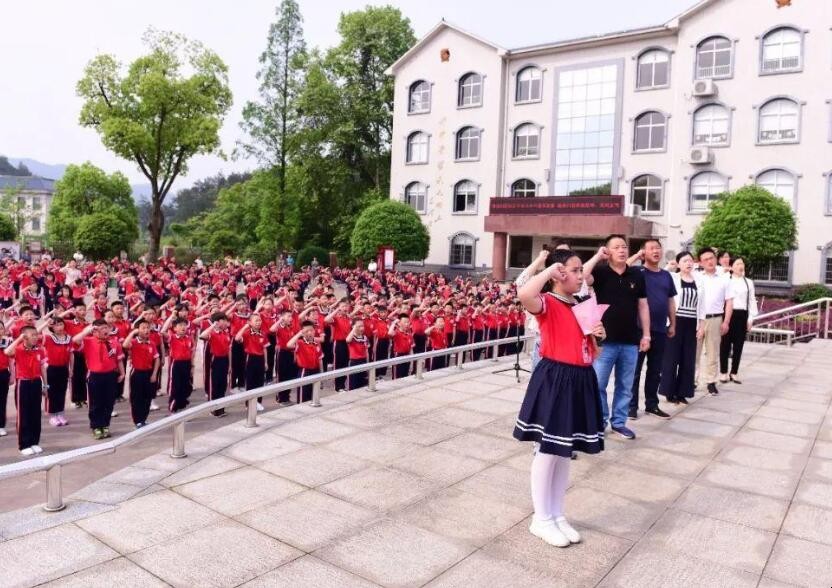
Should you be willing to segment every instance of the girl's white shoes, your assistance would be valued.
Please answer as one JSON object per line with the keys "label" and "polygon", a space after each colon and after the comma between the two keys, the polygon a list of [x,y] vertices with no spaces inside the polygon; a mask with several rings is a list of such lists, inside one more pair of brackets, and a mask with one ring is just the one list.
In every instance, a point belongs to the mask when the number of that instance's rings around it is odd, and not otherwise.
{"label": "girl's white shoes", "polygon": [[549,544],[558,547],[565,547],[570,546],[571,542],[555,523],[553,519],[540,520],[533,518],[532,522],[529,528],[531,533]]}
{"label": "girl's white shoes", "polygon": [[571,525],[566,519],[566,518],[562,516],[555,519],[555,524],[563,535],[573,544],[581,542],[581,536]]}

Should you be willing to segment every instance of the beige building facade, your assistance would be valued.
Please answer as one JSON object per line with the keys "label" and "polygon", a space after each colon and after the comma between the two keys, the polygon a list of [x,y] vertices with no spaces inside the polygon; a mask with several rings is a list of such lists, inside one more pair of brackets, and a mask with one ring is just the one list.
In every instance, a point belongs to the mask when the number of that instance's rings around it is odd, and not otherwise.
{"label": "beige building facade", "polygon": [[710,201],[721,192],[756,182],[791,203],[799,222],[799,248],[769,267],[756,269],[755,278],[774,287],[821,281],[832,283],[832,1],[703,0],[673,19],[658,26],[588,38],[506,50],[443,20],[388,70],[396,78],[390,197],[411,204],[421,215],[432,236],[429,256],[410,265],[427,269],[492,270],[498,279],[527,264],[543,244],[562,238],[588,255],[606,233],[626,233],[635,248],[646,236],[660,237],[669,255],[688,247]]}

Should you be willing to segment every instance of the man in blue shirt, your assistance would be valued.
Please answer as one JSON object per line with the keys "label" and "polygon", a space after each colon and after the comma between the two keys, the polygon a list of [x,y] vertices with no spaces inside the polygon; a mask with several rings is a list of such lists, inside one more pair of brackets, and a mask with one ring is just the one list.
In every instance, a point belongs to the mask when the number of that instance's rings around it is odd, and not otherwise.
{"label": "man in blue shirt", "polygon": [[658,389],[660,381],[664,352],[667,338],[674,336],[676,317],[675,297],[677,293],[670,273],[658,267],[663,255],[662,245],[658,240],[648,239],[640,252],[627,262],[632,263],[641,257],[643,264],[637,268],[642,272],[645,282],[650,318],[650,346],[648,351],[639,353],[635,371],[628,417],[632,419],[638,419],[639,391],[642,367],[646,360],[647,366],[644,389],[645,403],[645,412],[661,418],[670,418],[670,415],[659,408]]}

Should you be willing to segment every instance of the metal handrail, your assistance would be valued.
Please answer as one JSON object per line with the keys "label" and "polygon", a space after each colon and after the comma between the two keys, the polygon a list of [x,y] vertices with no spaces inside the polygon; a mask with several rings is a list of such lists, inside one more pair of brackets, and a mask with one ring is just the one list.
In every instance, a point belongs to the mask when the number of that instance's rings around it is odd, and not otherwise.
{"label": "metal handrail", "polygon": [[820,307],[823,303],[832,303],[832,297],[823,297],[815,300],[786,307],[758,315],[754,319],[755,323],[762,320],[777,316],[777,315],[789,312],[794,312],[801,309],[816,306]]}
{"label": "metal handrail", "polygon": [[[49,455],[45,455],[22,462],[0,466],[0,479],[12,478],[43,471],[47,472],[47,498],[44,510],[54,512],[64,509],[61,482],[61,468],[65,465],[114,453],[119,447],[131,445],[162,430],[173,429],[172,458],[183,458],[187,456],[185,449],[185,423],[209,412],[248,402],[246,417],[246,427],[257,427],[257,403],[248,401],[258,397],[282,392],[313,384],[312,407],[321,407],[320,396],[322,382],[363,372],[369,372],[368,391],[376,391],[376,370],[406,363],[416,363],[415,375],[417,380],[423,379],[425,360],[442,356],[457,355],[457,369],[461,370],[465,353],[480,349],[493,348],[492,361],[498,361],[497,351],[500,346],[518,343],[518,337],[511,337],[387,359],[315,374],[238,393],[188,408],[106,442]],[[519,338],[521,342],[533,341],[536,335],[526,335]]]}

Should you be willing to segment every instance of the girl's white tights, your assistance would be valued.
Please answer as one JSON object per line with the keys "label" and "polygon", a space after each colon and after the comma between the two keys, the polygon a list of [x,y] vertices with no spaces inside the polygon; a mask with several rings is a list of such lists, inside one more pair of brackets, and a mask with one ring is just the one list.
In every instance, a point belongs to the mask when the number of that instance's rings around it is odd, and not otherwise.
{"label": "girl's white tights", "polygon": [[570,464],[570,458],[547,454],[537,451],[533,460],[531,468],[531,493],[534,510],[534,517],[538,520],[546,520],[563,516],[564,499],[568,485]]}

